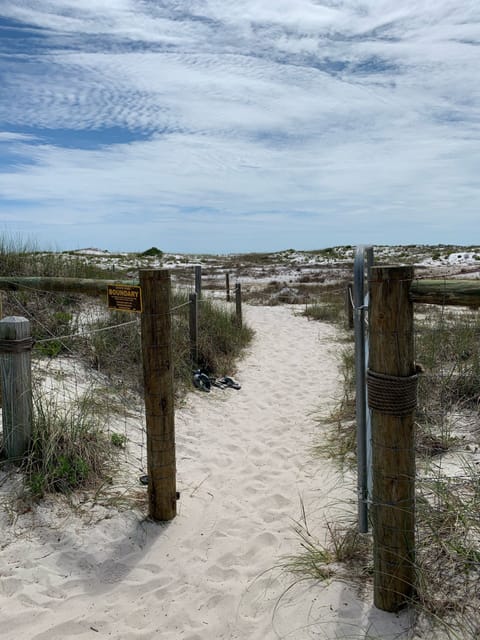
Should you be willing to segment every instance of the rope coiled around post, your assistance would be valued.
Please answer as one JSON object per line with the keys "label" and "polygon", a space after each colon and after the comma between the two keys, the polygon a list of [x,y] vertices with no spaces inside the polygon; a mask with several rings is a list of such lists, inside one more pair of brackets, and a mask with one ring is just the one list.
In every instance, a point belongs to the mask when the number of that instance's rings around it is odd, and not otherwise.
{"label": "rope coiled around post", "polygon": [[0,354],[15,353],[21,353],[26,352],[31,350],[34,344],[34,340],[30,337],[25,337],[27,338],[9,340],[5,339],[0,339]]}
{"label": "rope coiled around post", "polygon": [[368,403],[369,408],[384,414],[399,417],[403,417],[413,412],[416,407],[417,401],[417,393],[418,375],[414,374],[410,376],[396,376],[378,373],[368,370],[367,375]]}

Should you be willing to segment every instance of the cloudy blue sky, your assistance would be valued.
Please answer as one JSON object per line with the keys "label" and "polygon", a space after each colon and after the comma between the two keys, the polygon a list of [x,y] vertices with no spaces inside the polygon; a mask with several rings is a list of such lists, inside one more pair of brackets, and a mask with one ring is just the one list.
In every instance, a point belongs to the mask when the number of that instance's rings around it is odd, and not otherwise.
{"label": "cloudy blue sky", "polygon": [[168,252],[224,252],[319,248],[341,244],[478,243],[480,200],[480,2],[476,0],[111,0],[0,0],[0,232],[34,238],[42,248],[69,249],[88,247],[135,251],[154,245]]}

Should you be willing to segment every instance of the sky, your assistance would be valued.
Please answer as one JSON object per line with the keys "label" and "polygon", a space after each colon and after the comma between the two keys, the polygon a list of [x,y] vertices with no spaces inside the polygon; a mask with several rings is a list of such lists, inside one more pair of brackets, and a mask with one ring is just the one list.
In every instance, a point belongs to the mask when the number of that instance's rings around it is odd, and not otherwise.
{"label": "sky", "polygon": [[206,253],[316,249],[347,244],[479,244],[480,174],[480,2],[476,0],[165,0],[0,0],[0,234],[32,240],[40,249],[63,250],[93,247],[115,251],[142,251],[153,246],[169,252]]}

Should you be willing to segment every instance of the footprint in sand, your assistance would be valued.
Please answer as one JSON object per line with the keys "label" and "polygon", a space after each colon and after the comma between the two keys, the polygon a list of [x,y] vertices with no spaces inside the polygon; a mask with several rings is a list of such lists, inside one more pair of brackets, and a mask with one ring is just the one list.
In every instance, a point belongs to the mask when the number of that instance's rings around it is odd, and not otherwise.
{"label": "footprint in sand", "polygon": [[15,578],[3,578],[0,582],[0,590],[3,595],[10,597],[14,595],[23,588],[22,581]]}
{"label": "footprint in sand", "polygon": [[214,565],[208,569],[207,574],[210,579],[216,581],[223,582],[238,579],[240,575],[238,570],[231,568],[224,568],[218,565]]}
{"label": "footprint in sand", "polygon": [[111,561],[106,561],[98,565],[97,571],[97,575],[100,582],[108,584],[111,584],[119,582],[126,576],[129,571],[129,567],[124,564]]}

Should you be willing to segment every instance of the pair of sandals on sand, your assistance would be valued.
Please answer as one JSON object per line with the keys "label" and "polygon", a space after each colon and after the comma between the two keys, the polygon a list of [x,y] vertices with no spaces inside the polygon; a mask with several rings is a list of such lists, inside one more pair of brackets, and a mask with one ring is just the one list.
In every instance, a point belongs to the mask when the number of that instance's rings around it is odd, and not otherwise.
{"label": "pair of sandals on sand", "polygon": [[223,389],[230,388],[238,390],[241,389],[241,385],[232,378],[227,376],[217,379],[213,377],[210,377],[205,373],[199,370],[193,372],[193,384],[198,389],[206,392],[210,392],[212,386]]}

